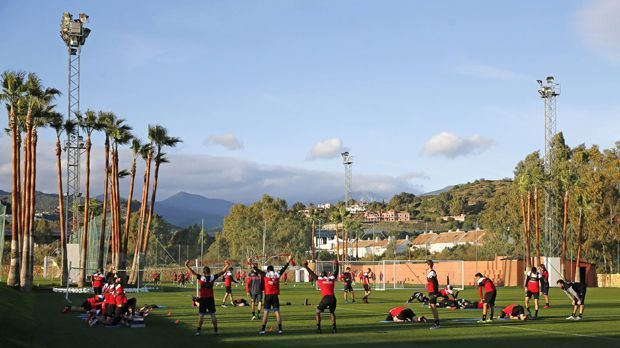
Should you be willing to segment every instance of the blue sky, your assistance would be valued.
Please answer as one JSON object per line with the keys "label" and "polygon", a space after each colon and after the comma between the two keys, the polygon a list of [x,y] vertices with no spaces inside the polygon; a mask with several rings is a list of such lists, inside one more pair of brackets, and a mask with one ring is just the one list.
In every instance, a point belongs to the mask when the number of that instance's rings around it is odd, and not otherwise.
{"label": "blue sky", "polygon": [[[535,80],[554,75],[563,88],[557,107],[558,126],[571,146],[582,143],[611,147],[620,137],[620,107],[616,83],[620,78],[620,2],[609,0],[579,1],[353,1],[198,1],[100,2],[66,1],[3,1],[0,5],[0,21],[3,25],[1,69],[19,69],[38,72],[46,84],[66,91],[66,51],[58,33],[62,11],[89,13],[92,32],[82,53],[82,107],[114,111],[128,121],[143,138],[148,123],[161,123],[185,142],[171,152],[172,164],[162,170],[161,198],[181,190],[242,202],[252,201],[265,192],[291,200],[318,201],[342,197],[342,165],[338,153],[347,148],[354,155],[354,189],[389,195],[402,191],[424,192],[481,178],[494,179],[512,176],[514,165],[527,154],[543,147],[543,108]],[[8,154],[0,154],[0,189],[9,186]],[[38,179],[39,188],[53,192],[55,176],[52,167]],[[41,158],[54,155],[44,139],[52,140],[50,131],[42,131]],[[60,111],[66,109],[65,97],[58,101]],[[4,135],[0,146],[8,146]]]}

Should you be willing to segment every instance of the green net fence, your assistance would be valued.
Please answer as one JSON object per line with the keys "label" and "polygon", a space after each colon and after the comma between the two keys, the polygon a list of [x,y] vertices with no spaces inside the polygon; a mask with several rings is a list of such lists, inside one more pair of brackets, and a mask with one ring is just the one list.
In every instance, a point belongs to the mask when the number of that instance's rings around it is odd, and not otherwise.
{"label": "green net fence", "polygon": [[[97,268],[97,264],[100,250],[100,245],[102,221],[102,217],[98,216],[89,221],[87,248],[87,258],[86,262],[87,274],[91,274],[95,272]],[[76,243],[81,246],[82,245],[83,227],[79,227],[77,232],[72,234],[70,238],[70,243]],[[106,223],[105,236],[105,245],[104,249],[105,251],[109,250],[111,218],[108,218]],[[104,252],[103,264],[106,265],[108,253]]]}

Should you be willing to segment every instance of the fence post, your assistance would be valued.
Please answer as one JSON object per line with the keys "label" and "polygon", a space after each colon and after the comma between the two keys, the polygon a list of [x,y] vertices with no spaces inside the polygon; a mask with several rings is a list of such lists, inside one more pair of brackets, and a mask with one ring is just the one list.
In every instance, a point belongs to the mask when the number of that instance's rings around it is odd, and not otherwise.
{"label": "fence post", "polygon": [[67,275],[66,289],[66,293],[65,298],[68,302],[69,300],[69,289],[70,281],[71,279],[70,274],[72,267],[72,263],[70,260],[68,267],[69,267],[69,271]]}

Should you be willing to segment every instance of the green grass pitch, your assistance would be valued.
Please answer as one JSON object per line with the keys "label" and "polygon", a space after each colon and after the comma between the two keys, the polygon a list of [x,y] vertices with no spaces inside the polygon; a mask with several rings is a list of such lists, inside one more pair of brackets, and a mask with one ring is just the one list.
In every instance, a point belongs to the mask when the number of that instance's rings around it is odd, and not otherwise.
{"label": "green grass pitch", "polygon": [[[470,348],[475,346],[488,347],[620,347],[620,289],[600,288],[588,288],[584,320],[579,322],[565,320],[571,310],[567,297],[558,289],[551,290],[551,309],[541,309],[539,320],[526,322],[510,321],[496,321],[490,324],[477,324],[472,320],[459,320],[467,318],[480,318],[480,310],[440,310],[442,325],[441,330],[428,330],[430,323],[411,324],[395,323],[381,323],[390,308],[403,304],[412,291],[397,290],[373,292],[369,304],[345,304],[341,296],[341,284],[338,293],[338,334],[331,334],[328,313],[323,314],[324,334],[315,334],[314,306],[303,306],[305,297],[313,304],[318,303],[321,294],[307,285],[290,285],[282,286],[281,303],[292,302],[291,306],[282,306],[284,334],[280,336],[275,333],[277,326],[273,318],[268,325],[274,326],[274,332],[258,337],[259,321],[250,321],[250,307],[217,308],[220,331],[218,337],[212,334],[210,322],[206,316],[202,336],[194,337],[198,309],[191,306],[191,297],[196,291],[192,288],[182,289],[165,285],[160,291],[138,294],[138,303],[165,305],[169,308],[156,310],[146,319],[147,327],[143,329],[89,327],[74,315],[60,313],[65,303],[64,295],[52,293],[48,286],[37,287],[30,295],[0,285],[0,347],[163,347],[176,348],[192,346],[242,347],[310,347],[314,346],[353,347],[409,347],[413,346]],[[498,307],[523,301],[523,290],[519,288],[498,288]],[[411,308],[419,315],[430,316],[430,310],[419,304],[412,304]],[[460,293],[460,298],[477,299],[477,289],[468,289]],[[85,295],[71,295],[72,303],[79,306]],[[220,286],[216,290],[216,303],[220,302],[224,291]],[[240,285],[233,291],[235,295],[245,297]]]}

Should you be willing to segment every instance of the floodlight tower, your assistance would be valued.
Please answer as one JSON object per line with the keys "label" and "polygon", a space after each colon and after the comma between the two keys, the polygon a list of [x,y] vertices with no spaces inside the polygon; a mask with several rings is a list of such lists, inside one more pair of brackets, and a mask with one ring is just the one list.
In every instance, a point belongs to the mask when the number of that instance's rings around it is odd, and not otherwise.
{"label": "floodlight tower", "polygon": [[[85,43],[86,38],[89,36],[91,30],[84,26],[88,21],[89,16],[82,12],[75,20],[70,13],[64,12],[62,18],[60,28],[60,36],[66,44],[68,49],[68,104],[67,119],[72,120],[80,111],[80,64],[81,48]],[[65,215],[66,230],[69,235],[74,232],[73,227],[77,227],[77,221],[79,221],[79,210],[74,202],[78,202],[80,195],[80,161],[84,146],[83,139],[79,133],[79,127],[76,127],[76,131],[72,134],[67,134],[67,140],[65,145],[65,149],[67,156],[66,206]],[[69,223],[69,209],[73,210],[73,223]]]}
{"label": "floodlight tower", "polygon": [[[544,168],[546,176],[551,178],[553,167],[553,155],[552,140],[557,132],[556,125],[556,97],[560,95],[560,85],[556,83],[553,76],[547,76],[545,83],[541,80],[537,80],[539,87],[538,91],[544,102],[544,107],[545,121],[544,125],[545,129]],[[555,216],[556,200],[548,182],[545,188],[545,219],[544,223],[545,229],[545,237],[547,244],[547,256],[559,256],[561,244],[561,237],[557,227]]]}
{"label": "floodlight tower", "polygon": [[348,208],[350,202],[352,198],[352,170],[353,158],[348,151],[341,154],[343,160],[343,164],[345,169],[345,208]]}

